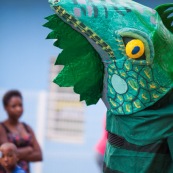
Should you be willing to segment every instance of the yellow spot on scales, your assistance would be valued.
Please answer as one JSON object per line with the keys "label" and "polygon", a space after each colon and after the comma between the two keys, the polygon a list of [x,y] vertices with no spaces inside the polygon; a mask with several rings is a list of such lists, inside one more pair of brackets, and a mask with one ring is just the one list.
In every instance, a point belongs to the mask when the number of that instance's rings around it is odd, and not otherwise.
{"label": "yellow spot on scales", "polygon": [[76,21],[76,24],[80,25],[82,23],[80,21]]}
{"label": "yellow spot on scales", "polygon": [[130,112],[130,106],[128,105],[126,105],[126,111],[129,112]]}
{"label": "yellow spot on scales", "polygon": [[66,14],[66,11],[64,10],[63,9],[62,14]]}
{"label": "yellow spot on scales", "polygon": [[143,63],[144,62],[140,61],[140,65],[143,65]]}
{"label": "yellow spot on scales", "polygon": [[125,63],[125,68],[128,70],[130,70],[130,67],[126,64]]}
{"label": "yellow spot on scales", "polygon": [[123,42],[119,39],[114,39],[118,42],[121,43]]}
{"label": "yellow spot on scales", "polygon": [[117,98],[121,101],[123,101],[123,97],[119,95],[117,95]]}
{"label": "yellow spot on scales", "polygon": [[135,101],[134,104],[135,107],[137,108],[141,108],[141,107],[140,103]]}
{"label": "yellow spot on scales", "polygon": [[112,74],[113,72],[113,70],[112,69],[108,69],[108,72]]}
{"label": "yellow spot on scales", "polygon": [[119,106],[111,99],[110,98],[110,103],[115,107]]}
{"label": "yellow spot on scales", "polygon": [[59,6],[57,6],[55,7],[56,11],[58,11],[62,8]]}
{"label": "yellow spot on scales", "polygon": [[128,81],[128,83],[131,87],[133,89],[136,91],[137,91],[137,87],[135,85],[133,81]]}
{"label": "yellow spot on scales", "polygon": [[151,84],[150,87],[152,89],[156,89],[156,86],[153,84]]}
{"label": "yellow spot on scales", "polygon": [[[119,46],[124,48],[124,47],[123,43],[122,45],[119,45]],[[123,50],[124,50],[124,49],[123,48]]]}
{"label": "yellow spot on scales", "polygon": [[166,92],[167,90],[167,89],[162,87],[160,89],[162,92]]}
{"label": "yellow spot on scales", "polygon": [[127,96],[127,100],[129,101],[133,100],[133,97],[131,96]]}
{"label": "yellow spot on scales", "polygon": [[119,113],[123,113],[123,111],[121,107],[119,107],[118,110]]}
{"label": "yellow spot on scales", "polygon": [[159,97],[159,95],[155,94],[152,95],[154,99],[160,98]]}
{"label": "yellow spot on scales", "polygon": [[116,68],[114,67],[116,66],[111,64],[110,67],[112,68]]}
{"label": "yellow spot on scales", "polygon": [[111,94],[115,94],[112,88],[110,88],[110,90]]}
{"label": "yellow spot on scales", "polygon": [[144,87],[145,87],[145,85],[141,80],[140,82],[141,86]]}
{"label": "yellow spot on scales", "polygon": [[146,69],[144,72],[148,79],[151,79],[151,77],[148,71]]}
{"label": "yellow spot on scales", "polygon": [[142,93],[142,98],[146,100],[147,100],[147,97],[143,94]]}
{"label": "yellow spot on scales", "polygon": [[139,71],[138,67],[135,67],[134,69],[137,73]]}
{"label": "yellow spot on scales", "polygon": [[121,73],[120,72],[121,76],[126,77],[126,73],[122,72]]}

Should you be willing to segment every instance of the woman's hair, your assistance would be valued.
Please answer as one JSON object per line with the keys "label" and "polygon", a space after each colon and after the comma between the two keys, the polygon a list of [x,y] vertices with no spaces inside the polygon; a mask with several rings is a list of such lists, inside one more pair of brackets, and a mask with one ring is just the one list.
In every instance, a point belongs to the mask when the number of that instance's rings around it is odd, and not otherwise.
{"label": "woman's hair", "polygon": [[4,107],[8,105],[10,99],[15,96],[16,97],[20,97],[22,100],[22,94],[17,90],[11,90],[7,92],[6,92],[3,97],[3,101],[2,99],[3,103],[3,105]]}

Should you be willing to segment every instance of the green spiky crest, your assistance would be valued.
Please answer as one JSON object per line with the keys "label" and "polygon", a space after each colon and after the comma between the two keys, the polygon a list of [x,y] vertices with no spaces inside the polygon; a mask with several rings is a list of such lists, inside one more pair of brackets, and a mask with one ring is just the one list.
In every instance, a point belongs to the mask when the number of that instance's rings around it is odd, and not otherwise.
{"label": "green spiky crest", "polygon": [[167,4],[163,4],[155,8],[156,10],[159,14],[164,24],[169,31],[173,33],[173,16],[170,14],[173,14],[173,3],[169,3]]}
{"label": "green spiky crest", "polygon": [[55,14],[44,18],[49,21],[43,25],[53,31],[47,36],[47,39],[56,39],[53,45],[60,48],[64,50],[58,55],[55,65],[64,65],[64,68],[54,80],[54,83],[58,84],[61,87],[74,87],[74,92],[80,94],[80,101],[85,100],[87,105],[96,104],[102,95],[103,82],[103,78],[104,68],[99,55],[91,45],[86,39],[86,38],[76,31],[72,29],[69,25],[64,22]]}
{"label": "green spiky crest", "polygon": [[[173,61],[172,54],[173,52],[170,50],[172,50],[173,32],[173,15],[172,17],[173,11],[173,3],[169,3],[167,4],[163,4],[155,8],[155,9],[158,13],[164,25],[170,32],[171,33],[167,33],[167,38],[163,35],[159,36],[160,34],[155,33],[154,39],[153,39],[155,47],[157,47],[157,49],[155,61],[159,63],[160,67],[166,71],[170,76],[173,81]],[[160,27],[158,31],[164,31],[164,30],[163,26],[158,26]],[[167,40],[167,44],[162,44],[166,41],[164,40]],[[164,54],[168,56],[164,57],[166,56],[160,56],[161,54],[164,55]],[[165,48],[168,47],[170,48]],[[169,50],[171,51],[166,51]],[[158,41],[159,39],[159,43]]]}

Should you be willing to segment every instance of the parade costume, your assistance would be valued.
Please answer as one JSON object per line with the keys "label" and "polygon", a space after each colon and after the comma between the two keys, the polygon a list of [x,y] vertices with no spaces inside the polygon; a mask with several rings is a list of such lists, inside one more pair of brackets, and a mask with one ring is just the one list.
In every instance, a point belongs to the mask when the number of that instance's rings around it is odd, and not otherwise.
{"label": "parade costume", "polygon": [[48,21],[44,26],[54,30],[46,37],[49,39],[56,39],[54,45],[62,49],[62,51],[56,61],[55,65],[64,65],[64,69],[60,73],[55,79],[54,82],[61,86],[70,87],[74,87],[74,92],[80,94],[80,101],[85,100],[88,105],[95,104],[101,97],[107,108],[107,120],[108,140],[105,157],[104,168],[104,173],[173,173],[173,79],[173,17],[171,16],[173,4],[165,4],[153,9],[147,7],[129,0],[50,0],[50,5],[54,9],[56,14],[46,18]]}

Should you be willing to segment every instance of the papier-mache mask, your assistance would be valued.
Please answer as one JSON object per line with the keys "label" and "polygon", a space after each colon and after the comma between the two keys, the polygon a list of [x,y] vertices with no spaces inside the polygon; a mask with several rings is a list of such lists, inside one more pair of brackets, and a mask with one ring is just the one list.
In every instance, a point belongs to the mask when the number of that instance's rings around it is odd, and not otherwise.
{"label": "papier-mache mask", "polygon": [[101,97],[107,107],[113,114],[124,115],[131,114],[142,110],[152,105],[159,100],[170,91],[173,87],[173,17],[169,15],[173,12],[173,4],[167,4],[157,7],[155,10],[139,4],[133,1],[127,0],[54,0],[50,0],[50,6],[54,9],[56,14],[45,18],[49,21],[44,25],[53,30],[48,36],[49,39],[57,39],[54,45],[64,50],[58,56],[55,65],[64,65],[64,69],[60,73],[55,79],[54,82],[61,86],[69,87],[73,86],[76,93],[80,94],[80,100],[85,100],[88,105],[96,103]]}

